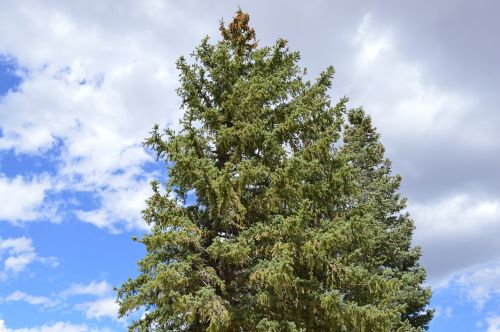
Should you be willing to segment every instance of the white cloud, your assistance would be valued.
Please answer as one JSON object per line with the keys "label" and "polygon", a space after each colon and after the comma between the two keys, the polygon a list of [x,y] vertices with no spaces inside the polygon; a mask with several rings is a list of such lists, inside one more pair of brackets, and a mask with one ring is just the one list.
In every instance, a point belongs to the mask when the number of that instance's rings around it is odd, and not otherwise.
{"label": "white cloud", "polygon": [[104,281],[93,281],[87,284],[75,284],[60,293],[62,297],[85,295],[96,297],[96,299],[80,303],[74,306],[75,309],[84,312],[86,319],[96,319],[98,320],[105,317],[118,321],[118,312],[119,306],[116,302],[116,297],[111,296],[112,288],[108,282]]}
{"label": "white cloud", "polygon": [[[0,210],[0,220],[6,220],[12,222],[29,221],[44,217],[49,219],[52,213],[44,208],[44,200],[47,192],[53,187],[49,176],[45,175],[35,176],[30,179],[19,176],[12,178],[8,178],[0,173],[0,202],[2,202],[2,207]],[[55,218],[51,220],[57,221]]]}
{"label": "white cloud", "polygon": [[[114,224],[125,224],[128,228],[141,227],[140,212],[149,193],[145,188],[149,188],[148,183],[153,174],[144,174],[140,166],[152,160],[140,144],[150,128],[159,118],[149,117],[149,121],[144,121],[139,109],[136,117],[130,115],[130,110],[123,105],[120,92],[105,88],[108,83],[103,83],[104,87],[81,86],[74,82],[70,83],[51,77],[50,73],[45,72],[23,84],[22,91],[5,97],[4,102],[0,107],[0,115],[3,111],[7,115],[2,123],[4,135],[0,140],[0,148],[8,149],[13,148],[20,153],[45,153],[60,139],[63,143],[62,153],[55,158],[59,159],[57,176],[58,181],[54,186],[54,190],[67,190],[91,192],[96,194],[98,199],[104,200],[101,209],[92,212],[106,215],[99,224],[94,218],[84,218],[101,227],[115,228]],[[22,197],[18,197],[21,193],[10,198],[32,213],[18,214],[25,217],[21,220],[38,217],[34,208],[28,208],[43,203],[43,190],[49,187],[45,180],[46,187],[38,186],[28,198],[38,194],[36,202],[31,203]],[[117,209],[104,201],[108,196],[116,193],[120,196],[126,196],[129,203],[124,209]],[[15,218],[17,210],[13,210],[7,217]],[[53,91],[53,96],[46,92]]]}
{"label": "white cloud", "polygon": [[[65,4],[56,9],[29,1],[26,6],[4,6],[0,19],[6,25],[24,22],[14,33],[0,33],[0,54],[9,54],[28,70],[20,89],[5,96],[0,104],[0,126],[3,135],[0,139],[0,150],[14,149],[16,153],[40,155],[51,151],[55,144],[62,143],[62,152],[55,156],[58,163],[56,190],[82,191],[95,194],[101,206],[89,211],[77,211],[78,217],[99,227],[117,231],[123,228],[147,228],[141,220],[140,212],[144,207],[144,201],[150,193],[149,182],[154,175],[143,171],[142,165],[153,160],[140,145],[154,123],[175,122],[179,116],[178,103],[174,90],[177,85],[177,73],[174,67],[175,58],[181,54],[171,54],[167,36],[176,36],[177,23],[186,18],[175,6],[157,1],[127,3],[127,11],[121,10],[121,6],[110,2],[83,8],[77,5]],[[204,35],[199,22],[191,23],[183,29],[183,34],[194,34],[193,39],[198,40]],[[120,17],[109,18],[109,11]],[[35,203],[43,203],[42,194]],[[29,217],[38,217],[34,212]],[[128,22],[125,28],[121,22]],[[10,215],[17,215],[14,210]]]}
{"label": "white cloud", "polygon": [[116,302],[116,297],[108,297],[106,298],[100,299],[93,301],[86,302],[78,304],[75,308],[78,310],[84,311],[87,319],[99,319],[104,317],[108,317],[117,320],[118,318],[118,312],[119,306]]}
{"label": "white cloud", "polygon": [[58,262],[57,258],[53,257],[42,257],[38,256],[30,238],[24,237],[19,237],[17,238],[10,238],[4,239],[0,238],[0,262],[3,266],[0,272],[0,281],[4,280],[10,276],[14,276],[26,270],[29,265],[36,261],[43,264],[47,264],[53,267],[57,266]]}
{"label": "white cloud", "polygon": [[500,332],[500,316],[494,316],[492,317],[487,318],[488,328],[486,332]]}
{"label": "white cloud", "polygon": [[1,300],[4,302],[15,302],[22,301],[32,305],[37,306],[43,308],[48,308],[57,306],[61,302],[58,300],[43,296],[34,296],[20,291],[16,291]]}
{"label": "white cloud", "polygon": [[486,225],[491,226],[500,224],[500,202],[490,199],[482,199],[473,196],[462,194],[464,195],[457,195],[435,202],[433,205],[429,204],[422,205],[418,204],[411,205],[412,212],[419,221],[423,228],[429,229],[433,233],[455,232],[460,233],[468,233],[487,228]]}
{"label": "white cloud", "polygon": [[75,325],[68,322],[58,322],[51,325],[44,325],[39,327],[23,328],[19,328],[13,329],[6,327],[5,323],[6,322],[0,319],[0,332],[90,332],[91,330],[85,325]]}
{"label": "white cloud", "polygon": [[359,48],[356,63],[358,66],[358,70],[367,70],[369,66],[375,62],[380,55],[387,51],[390,51],[392,46],[391,33],[387,31],[382,33],[379,32],[373,33],[372,14],[366,14],[358,28],[357,32],[352,42],[354,46]]}
{"label": "white cloud", "polygon": [[[0,239],[0,258],[2,259],[3,267],[0,271],[0,280],[7,278],[8,275],[15,275],[26,269],[27,266],[34,261],[37,256],[34,248],[31,239],[25,237]],[[3,259],[5,255],[7,257]]]}
{"label": "white cloud", "polygon": [[111,285],[106,281],[92,281],[88,284],[84,284],[78,283],[79,284],[74,284],[70,287],[62,292],[61,295],[64,297],[79,295],[90,295],[98,297],[104,296],[110,293],[112,289]]}
{"label": "white cloud", "polygon": [[[358,30],[352,42],[353,52],[358,55],[353,62],[353,74],[351,78],[351,87],[348,94],[355,103],[365,105],[373,116],[375,123],[379,126],[385,141],[402,144],[407,148],[409,144],[416,143],[421,144],[432,140],[436,141],[445,138],[452,132],[460,144],[471,144],[470,127],[460,133],[456,133],[456,127],[459,123],[463,124],[463,119],[477,107],[475,97],[470,91],[466,94],[460,91],[453,91],[432,82],[432,77],[423,64],[407,59],[399,52],[396,38],[393,31],[376,24],[371,15],[367,14],[359,25]],[[476,129],[474,140],[480,139],[485,134]]]}
{"label": "white cloud", "polygon": [[106,228],[112,231],[118,231],[122,225],[129,229],[147,229],[146,225],[141,219],[141,212],[145,206],[145,201],[151,193],[150,185],[148,179],[141,175],[139,178],[140,170],[132,169],[128,169],[126,172],[115,175],[109,175],[106,180],[108,186],[99,187],[97,192],[101,200],[101,204],[100,208],[92,210],[77,210],[76,213],[80,220],[91,223],[100,228]]}
{"label": "white cloud", "polygon": [[96,297],[96,299],[80,303],[74,306],[75,309],[84,312],[86,319],[96,319],[98,320],[105,317],[118,321],[118,312],[119,306],[116,302],[116,297],[111,295],[112,289],[111,285],[105,281],[93,281],[87,284],[75,284],[62,292],[61,291],[61,296],[65,298],[71,296],[86,295]]}
{"label": "white cloud", "polygon": [[410,204],[408,209],[416,222],[416,229],[413,243],[423,246],[423,263],[427,269],[430,281],[435,287],[446,285],[447,281],[456,273],[469,270],[473,267],[495,262],[500,258],[500,244],[497,240],[500,229],[500,202],[493,200],[464,194],[444,198],[436,202],[423,204]]}
{"label": "white cloud", "polygon": [[463,290],[466,294],[469,300],[474,302],[479,310],[482,310],[484,306],[492,297],[500,295],[500,264],[484,267],[476,269],[471,272],[464,273],[456,277],[457,284],[461,286]]}
{"label": "white cloud", "polygon": [[74,305],[75,310],[82,311],[87,319],[100,319],[104,317],[108,317],[118,321],[118,305],[115,298],[112,287],[106,280],[101,281],[92,281],[86,284],[82,283],[76,283],[64,290],[58,293],[54,293],[50,296],[35,296],[18,290],[5,297],[0,298],[0,302],[24,302],[42,309],[53,308],[59,309],[65,307],[72,302],[71,297],[84,296],[91,299]]}

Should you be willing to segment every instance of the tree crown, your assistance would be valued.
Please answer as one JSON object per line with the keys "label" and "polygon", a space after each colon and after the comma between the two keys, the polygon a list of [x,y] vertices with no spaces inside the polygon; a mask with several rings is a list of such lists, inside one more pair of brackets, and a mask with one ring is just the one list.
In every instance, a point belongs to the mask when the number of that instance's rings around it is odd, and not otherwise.
{"label": "tree crown", "polygon": [[221,23],[222,40],[214,44],[206,37],[193,53],[191,63],[182,57],[176,62],[180,73],[179,93],[184,111],[180,131],[153,129],[145,143],[167,162],[169,178],[163,193],[158,182],[153,182],[153,192],[142,215],[153,229],[139,240],[146,246],[147,254],[139,263],[140,275],[124,283],[118,292],[121,316],[143,307],[146,311],[142,318],[131,325],[130,330],[215,331],[418,331],[426,328],[433,313],[426,308],[431,290],[422,286],[426,273],[419,264],[420,250],[410,246],[414,223],[404,211],[405,201],[398,192],[400,177],[391,174],[391,162],[384,157],[384,148],[370,118],[361,108],[347,109],[345,97],[333,105],[328,94],[334,73],[333,67],[329,67],[313,82],[306,80],[303,69],[298,66],[299,53],[290,51],[285,40],[280,38],[273,46],[258,47],[253,29],[249,27],[249,16],[240,10],[227,28]]}

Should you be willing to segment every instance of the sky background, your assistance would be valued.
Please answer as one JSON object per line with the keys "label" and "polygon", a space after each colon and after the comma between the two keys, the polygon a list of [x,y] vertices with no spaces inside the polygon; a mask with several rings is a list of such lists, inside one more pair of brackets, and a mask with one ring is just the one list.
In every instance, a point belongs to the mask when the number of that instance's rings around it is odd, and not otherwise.
{"label": "sky background", "polygon": [[282,37],[288,40],[290,48],[302,52],[301,65],[307,67],[311,79],[330,64],[337,68],[331,97],[350,96],[350,107],[363,106],[378,127],[395,171],[403,176],[402,193],[408,197],[408,210],[416,221],[414,243],[423,247],[422,262],[428,271],[428,282],[434,290],[431,306],[437,310],[429,331],[500,331],[500,45],[498,41],[500,4],[495,1],[307,1],[100,1],[0,1],[0,332],[42,332],[125,331],[126,320],[117,320],[114,287],[137,274],[136,262],[144,253],[142,246],[130,240],[147,230],[139,214],[150,192],[149,180],[165,177],[165,170],[141,144],[154,123],[175,127],[181,114],[175,90],[178,77],[174,60],[191,52],[206,34],[218,41],[219,19],[230,21],[238,5],[250,14],[260,45],[268,45]]}

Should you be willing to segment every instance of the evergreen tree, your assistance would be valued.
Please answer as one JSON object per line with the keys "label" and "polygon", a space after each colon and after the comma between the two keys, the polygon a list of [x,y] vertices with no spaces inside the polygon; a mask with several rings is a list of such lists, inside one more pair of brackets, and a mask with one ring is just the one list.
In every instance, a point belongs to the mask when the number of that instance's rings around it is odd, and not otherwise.
{"label": "evergreen tree", "polygon": [[271,47],[257,47],[254,30],[248,26],[249,16],[239,10],[228,27],[221,23],[222,40],[213,45],[206,37],[192,54],[192,62],[182,57],[176,62],[180,73],[179,95],[185,112],[179,132],[155,126],[146,142],[167,164],[169,178],[164,191],[156,181],[143,216],[153,229],[137,241],[145,245],[148,254],[139,262],[140,275],[124,283],[117,291],[121,317],[142,308],[145,315],[130,325],[130,330],[151,331],[425,331],[433,313],[426,308],[431,295],[430,289],[423,287],[425,271],[419,264],[420,250],[410,246],[414,223],[404,211],[405,201],[398,192],[401,177],[392,175],[390,161],[384,158],[384,149],[368,115],[360,108],[347,110],[345,97],[333,106],[328,94],[334,71],[330,66],[313,83],[304,79],[305,71],[298,66],[299,53],[290,51],[285,40],[280,39]]}

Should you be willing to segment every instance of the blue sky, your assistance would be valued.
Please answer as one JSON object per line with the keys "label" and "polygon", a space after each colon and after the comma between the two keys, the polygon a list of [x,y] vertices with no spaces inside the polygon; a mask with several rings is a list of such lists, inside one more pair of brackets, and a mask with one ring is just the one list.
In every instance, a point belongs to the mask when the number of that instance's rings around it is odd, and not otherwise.
{"label": "blue sky", "polygon": [[[136,263],[145,250],[130,238],[148,231],[139,214],[150,191],[149,180],[165,177],[165,168],[140,144],[154,124],[175,127],[181,113],[175,91],[177,84],[176,57],[189,54],[206,34],[218,38],[218,20],[231,18],[239,3],[207,1],[78,1],[72,2],[0,1],[0,332],[125,331],[126,319],[117,319],[114,287],[136,274]],[[493,32],[500,31],[495,1],[483,1],[480,7],[465,1],[423,1],[403,6],[400,2],[362,3],[317,0],[310,3],[275,1],[265,5],[243,0],[238,5],[250,13],[260,44],[270,44],[280,36],[289,40],[291,49],[300,50],[311,77],[332,63],[337,70],[331,96],[349,95],[351,107],[364,106],[379,129],[395,170],[403,176],[402,193],[408,197],[408,209],[417,224],[413,243],[423,246],[422,263],[427,267],[429,284],[435,289],[431,305],[438,311],[429,331],[500,331],[500,202],[500,120],[498,92],[500,88],[500,49]]]}

